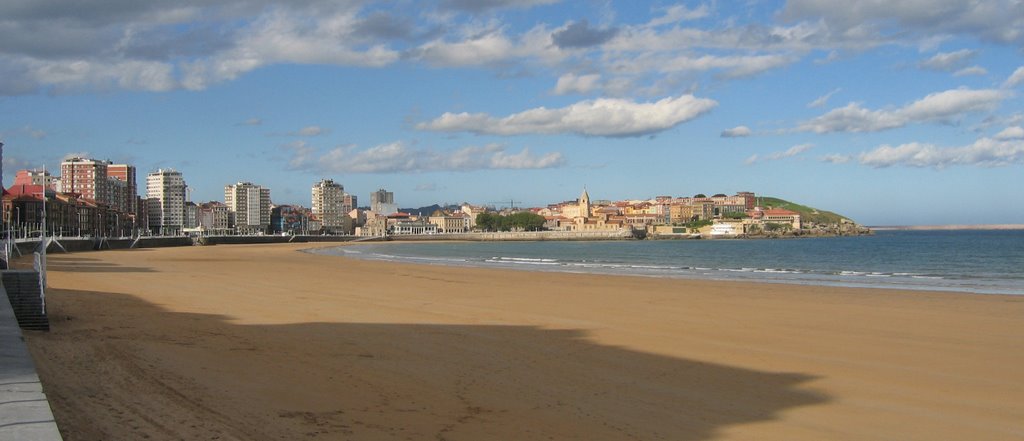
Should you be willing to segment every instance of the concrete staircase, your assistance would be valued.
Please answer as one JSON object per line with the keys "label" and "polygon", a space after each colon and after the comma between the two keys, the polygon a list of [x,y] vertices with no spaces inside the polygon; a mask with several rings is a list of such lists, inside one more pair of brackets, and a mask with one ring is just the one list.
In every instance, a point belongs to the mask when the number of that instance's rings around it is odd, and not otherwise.
{"label": "concrete staircase", "polygon": [[3,270],[1,280],[20,328],[27,330],[49,331],[49,326],[48,318],[43,309],[39,280],[39,272],[31,270]]}

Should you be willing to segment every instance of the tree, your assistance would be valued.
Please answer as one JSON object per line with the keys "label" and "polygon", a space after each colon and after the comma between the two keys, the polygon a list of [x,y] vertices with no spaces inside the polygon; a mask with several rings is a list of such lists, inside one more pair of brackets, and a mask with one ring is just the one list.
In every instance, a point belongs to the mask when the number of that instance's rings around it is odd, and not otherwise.
{"label": "tree", "polygon": [[497,231],[499,219],[501,216],[493,214],[487,213],[479,213],[476,218],[476,228],[485,231]]}
{"label": "tree", "polygon": [[546,219],[542,216],[531,212],[520,212],[509,216],[510,223],[513,228],[528,231],[538,231],[543,230]]}
{"label": "tree", "polygon": [[533,231],[539,231],[544,229],[545,219],[544,217],[531,212],[521,212],[505,216],[497,214],[482,213],[477,216],[476,223],[476,228],[483,231],[510,231],[514,230]]}
{"label": "tree", "polygon": [[686,227],[692,229],[698,229],[707,226],[712,225],[714,221],[708,220],[694,220],[685,224]]}

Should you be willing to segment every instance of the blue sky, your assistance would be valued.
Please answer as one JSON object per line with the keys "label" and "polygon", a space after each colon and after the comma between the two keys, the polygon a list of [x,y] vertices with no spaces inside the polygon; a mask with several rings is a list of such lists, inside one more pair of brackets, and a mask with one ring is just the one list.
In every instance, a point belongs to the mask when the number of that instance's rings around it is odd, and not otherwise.
{"label": "blue sky", "polygon": [[828,1],[668,2],[535,0],[335,1],[203,0],[133,1],[8,0],[0,4],[0,141],[4,142],[4,170],[9,184],[15,169],[57,166],[65,155],[79,155],[135,164],[141,175],[164,166],[182,171],[196,201],[223,200],[223,185],[243,180],[269,186],[274,203],[310,204],[310,186],[322,177],[336,179],[366,204],[370,191],[387,187],[402,207],[464,202],[487,204],[510,200],[536,206],[576,198],[585,185],[594,199],[628,199],[753,191],[840,212],[866,224],[1024,223],[1024,106],[1024,4],[1020,1]]}

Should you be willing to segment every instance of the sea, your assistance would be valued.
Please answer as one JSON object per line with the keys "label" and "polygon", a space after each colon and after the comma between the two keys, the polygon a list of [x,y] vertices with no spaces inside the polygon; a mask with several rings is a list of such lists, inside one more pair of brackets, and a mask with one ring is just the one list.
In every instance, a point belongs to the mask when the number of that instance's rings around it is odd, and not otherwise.
{"label": "sea", "polygon": [[971,293],[1024,295],[1024,230],[901,231],[896,229],[864,236],[776,239],[490,242],[424,242],[376,243],[321,249],[315,252],[371,260],[441,265],[602,274],[859,287],[951,291]]}

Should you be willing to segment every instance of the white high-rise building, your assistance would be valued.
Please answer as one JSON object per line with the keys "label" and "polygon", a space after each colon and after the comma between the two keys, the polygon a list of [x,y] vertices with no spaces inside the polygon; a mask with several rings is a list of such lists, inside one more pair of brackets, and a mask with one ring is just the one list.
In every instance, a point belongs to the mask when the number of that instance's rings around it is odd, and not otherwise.
{"label": "white high-rise building", "polygon": [[348,216],[348,212],[352,210],[345,205],[346,197],[343,185],[328,179],[324,179],[312,186],[312,212],[321,222],[324,228],[333,232],[347,232],[351,225],[351,220]]}
{"label": "white high-rise building", "polygon": [[230,226],[235,229],[237,234],[256,234],[265,233],[269,230],[271,211],[270,189],[248,182],[239,182],[235,184],[225,186],[225,204],[228,210]]}
{"label": "white high-rise building", "polygon": [[174,235],[181,234],[184,226],[185,214],[186,186],[181,173],[172,169],[160,169],[147,175],[147,210],[150,228],[154,233],[164,235]]}

